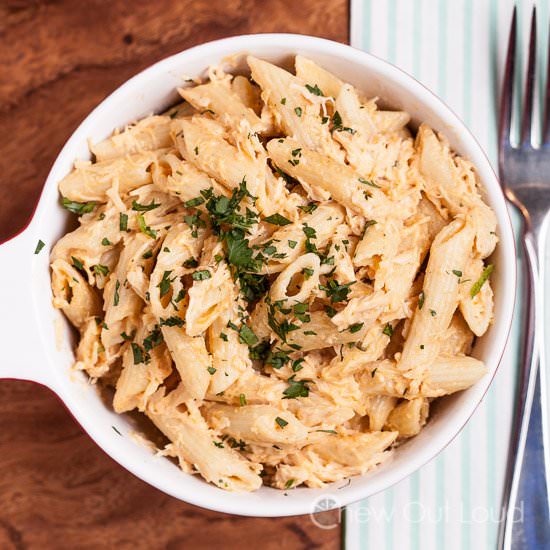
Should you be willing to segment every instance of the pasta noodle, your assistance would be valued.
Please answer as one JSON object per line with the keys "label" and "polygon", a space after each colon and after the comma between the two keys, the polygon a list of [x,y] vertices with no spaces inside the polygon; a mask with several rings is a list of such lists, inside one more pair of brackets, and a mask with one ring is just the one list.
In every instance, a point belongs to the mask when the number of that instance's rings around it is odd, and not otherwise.
{"label": "pasta noodle", "polygon": [[423,124],[415,131],[406,112],[379,110],[376,101],[307,58],[296,56],[295,74],[260,59],[247,57],[251,78],[211,67],[208,80],[178,90],[184,101],[162,114],[147,117],[90,146],[93,160],[75,162],[74,168],[59,184],[63,207],[79,216],[79,227],[63,236],[50,252],[53,301],[79,333],[75,368],[86,372],[92,382],[113,387],[113,409],[120,414],[134,410],[150,419],[168,440],[160,454],[176,458],[183,472],[200,474],[207,482],[229,491],[254,491],[263,484],[286,490],[302,485],[317,487],[366,472],[388,458],[401,442],[418,434],[429,421],[432,400],[469,388],[488,372],[484,364],[470,355],[474,340],[489,330],[493,317],[492,265],[486,262],[497,243],[496,218],[481,196],[475,168],[451,150],[445,139]]}

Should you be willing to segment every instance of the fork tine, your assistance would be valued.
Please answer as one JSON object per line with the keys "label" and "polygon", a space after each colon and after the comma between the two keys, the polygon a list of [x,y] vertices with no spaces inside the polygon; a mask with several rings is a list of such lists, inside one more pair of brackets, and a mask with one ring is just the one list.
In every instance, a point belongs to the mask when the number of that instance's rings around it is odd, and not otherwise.
{"label": "fork tine", "polygon": [[521,130],[521,136],[520,138],[522,146],[531,146],[531,128],[533,111],[534,95],[534,88],[536,65],[536,45],[537,41],[536,22],[536,6],[533,6],[531,22],[529,45],[529,55],[526,79],[524,104],[523,108]]}
{"label": "fork tine", "polygon": [[548,53],[547,64],[546,87],[544,111],[544,122],[542,140],[542,144],[545,146],[550,146],[550,23],[549,26]]}
{"label": "fork tine", "polygon": [[499,137],[499,153],[510,146],[511,119],[514,81],[515,65],[516,38],[517,16],[517,9],[514,5],[512,20],[510,30],[507,53],[501,96],[499,114],[499,127],[498,131]]}

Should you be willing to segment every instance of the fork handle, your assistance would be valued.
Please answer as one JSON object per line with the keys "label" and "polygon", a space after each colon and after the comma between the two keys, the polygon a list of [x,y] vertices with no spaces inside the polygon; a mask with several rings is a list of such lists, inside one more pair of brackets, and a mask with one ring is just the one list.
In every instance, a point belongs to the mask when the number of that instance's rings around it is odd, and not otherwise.
{"label": "fork handle", "polygon": [[543,283],[540,259],[544,257],[546,223],[538,224],[536,233],[528,229],[523,238],[527,267],[527,283],[526,287],[527,309],[526,329],[523,335],[522,361],[518,385],[513,429],[509,448],[506,478],[503,496],[503,515],[500,527],[498,548],[502,550],[536,550],[550,547],[550,519],[548,499],[548,462],[547,414],[543,322],[544,308]]}

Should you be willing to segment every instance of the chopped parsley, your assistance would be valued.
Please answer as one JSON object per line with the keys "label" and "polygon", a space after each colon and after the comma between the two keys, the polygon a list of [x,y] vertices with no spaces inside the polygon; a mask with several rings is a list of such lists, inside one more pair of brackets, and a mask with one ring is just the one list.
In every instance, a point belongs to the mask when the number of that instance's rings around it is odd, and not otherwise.
{"label": "chopped parsley", "polygon": [[302,111],[303,112],[301,107],[296,107],[294,110],[295,114],[299,117],[303,116],[302,115]]}
{"label": "chopped parsley", "polygon": [[286,97],[282,97],[284,98],[281,98],[280,102],[282,105],[286,105]]}
{"label": "chopped parsley", "polygon": [[241,393],[239,396],[239,402],[240,406],[244,406],[247,405],[247,402],[245,394]]}
{"label": "chopped parsley", "polygon": [[334,279],[328,279],[326,285],[319,285],[319,289],[325,291],[326,295],[331,299],[331,303],[335,303],[345,301],[347,300],[349,292],[351,291],[350,287],[356,282],[354,281],[340,285],[337,280],[333,278]]}
{"label": "chopped parsley", "polygon": [[137,344],[133,342],[131,343],[131,347],[133,354],[133,360],[135,365],[139,364],[144,362],[144,353],[141,347]]}
{"label": "chopped parsley", "polygon": [[143,205],[138,203],[134,200],[133,199],[132,206],[132,210],[140,212],[144,212],[152,210],[160,206],[160,203],[155,203],[154,200],[148,205]]}
{"label": "chopped parsley", "polygon": [[267,276],[248,272],[239,271],[235,274],[239,282],[240,292],[247,302],[255,302],[268,292],[268,283]]}
{"label": "chopped parsley", "polygon": [[192,279],[196,281],[200,281],[209,279],[211,278],[211,274],[209,270],[205,269],[203,270],[199,270],[195,271],[192,275]]}
{"label": "chopped parsley", "polygon": [[34,253],[35,255],[40,253],[40,251],[44,248],[45,244],[42,240],[39,239],[36,246]]}
{"label": "chopped parsley", "polygon": [[311,321],[311,317],[307,313],[309,310],[309,303],[298,303],[293,306],[293,312],[296,318],[304,323],[307,323]]}
{"label": "chopped parsley", "polygon": [[115,289],[113,302],[114,306],[118,306],[120,297],[119,295],[120,283],[117,279],[115,286]]}
{"label": "chopped parsley", "polygon": [[99,275],[105,276],[109,273],[109,269],[107,266],[100,264],[95,264],[92,269],[96,275]]}
{"label": "chopped parsley", "polygon": [[264,359],[266,364],[277,370],[283,367],[292,360],[291,359],[287,351],[281,349],[273,351],[269,350],[269,346],[267,346],[267,354]]}
{"label": "chopped parsley", "polygon": [[258,343],[259,339],[248,325],[243,323],[239,329],[238,333],[239,335],[239,341],[249,346],[253,346]]}
{"label": "chopped parsley", "polygon": [[292,249],[294,249],[296,247],[297,243],[297,241],[293,240],[288,240],[288,246]]}
{"label": "chopped parsley", "polygon": [[462,271],[458,270],[452,270],[452,272],[455,276],[459,278],[462,277],[463,274]]}
{"label": "chopped parsley", "polygon": [[301,359],[294,360],[291,367],[293,372],[297,372],[303,368],[302,364],[304,361],[304,359],[303,358],[299,358]]}
{"label": "chopped parsley", "polygon": [[288,479],[285,484],[285,489],[287,489],[291,488],[294,484],[296,480],[292,478],[290,479]]}
{"label": "chopped parsley", "polygon": [[270,327],[281,340],[286,343],[288,333],[299,329],[299,327],[293,323],[290,323],[286,318],[281,322],[277,321],[276,314],[277,309],[284,314],[290,313],[291,309],[283,310],[281,306],[281,302],[276,302],[272,303],[267,297],[265,302],[268,306],[268,324]]}
{"label": "chopped parsley", "polygon": [[298,206],[299,209],[301,210],[305,213],[311,213],[317,209],[318,207],[318,205],[313,202],[311,202],[307,204],[309,205],[302,206]]}
{"label": "chopped parsley", "polygon": [[283,226],[288,225],[292,223],[291,220],[290,220],[278,213],[272,215],[265,218],[264,217],[264,221],[274,225]]}
{"label": "chopped parsley", "polygon": [[277,416],[275,419],[275,421],[279,427],[283,428],[288,425],[288,422],[283,419],[282,418]]}
{"label": "chopped parsley", "polygon": [[358,177],[359,182],[366,185],[377,188],[380,188],[380,186],[376,184],[372,181],[371,180],[367,180],[364,178],[360,177],[359,179]]}
{"label": "chopped parsley", "polygon": [[108,238],[104,237],[101,242],[102,245],[104,246],[108,246],[112,245],[111,241]]}
{"label": "chopped parsley", "polygon": [[186,268],[194,268],[198,267],[199,263],[195,258],[189,258],[183,262],[183,266]]}
{"label": "chopped parsley", "polygon": [[119,217],[119,227],[120,231],[128,231],[128,215],[120,212]]}
{"label": "chopped parsley", "polygon": [[62,206],[66,209],[73,213],[78,215],[82,215],[91,212],[95,208],[96,204],[95,202],[88,202],[82,203],[71,200],[63,196],[62,201]]}
{"label": "chopped parsley", "polygon": [[[151,351],[155,347],[159,345],[163,342],[163,336],[159,326],[155,324],[155,327],[150,333],[143,341],[143,346],[146,351]],[[148,362],[148,358],[147,356],[146,362]]]}
{"label": "chopped parsley", "polygon": [[389,323],[387,323],[384,328],[382,332],[385,336],[386,335],[391,338],[394,332],[394,330],[391,324]]}
{"label": "chopped parsley", "polygon": [[316,231],[314,228],[310,227],[306,224],[303,224],[302,230],[308,239],[315,239],[316,237]]}
{"label": "chopped parsley", "polygon": [[479,279],[472,286],[470,291],[470,295],[473,299],[480,291],[485,282],[488,280],[494,269],[494,264],[489,264],[483,271]]}
{"label": "chopped parsley", "polygon": [[126,341],[132,341],[135,336],[136,332],[136,329],[134,329],[129,336],[126,332],[123,332],[119,335]]}
{"label": "chopped parsley", "polygon": [[171,316],[165,319],[161,318],[160,319],[160,326],[165,326],[174,327],[172,326],[182,327],[184,324],[184,320],[177,316]]}
{"label": "chopped parsley", "polygon": [[157,237],[157,233],[148,226],[145,221],[143,214],[138,214],[137,217],[138,226],[141,232],[153,239]]}
{"label": "chopped parsley", "polygon": [[325,311],[328,317],[330,318],[334,317],[337,313],[337,310],[334,308],[328,305],[327,304],[324,308]]}
{"label": "chopped parsley", "polygon": [[308,84],[305,85],[305,86],[308,91],[314,95],[319,96],[324,96],[323,92],[321,90],[318,86],[319,85],[315,84],[312,86]]}
{"label": "chopped parsley", "polygon": [[81,260],[73,256],[71,256],[72,262],[72,264],[77,270],[84,271],[84,266]]}
{"label": "chopped parsley", "polygon": [[254,346],[249,348],[249,355],[252,360],[265,361],[271,352],[270,349],[270,345],[267,340],[263,340]]}
{"label": "chopped parsley", "polygon": [[187,207],[196,207],[204,203],[205,199],[201,196],[188,200],[183,204]]}
{"label": "chopped parsley", "polygon": [[377,221],[375,220],[367,220],[365,224],[362,237],[364,236],[368,228],[372,226],[377,224]]}
{"label": "chopped parsley", "polygon": [[422,291],[419,293],[418,302],[418,309],[421,310],[424,304],[425,300],[425,295],[424,291]]}
{"label": "chopped parsley", "polygon": [[192,231],[191,233],[192,237],[197,238],[198,236],[198,229],[206,227],[206,223],[201,217],[200,211],[192,215],[188,215],[184,216],[184,221],[188,224]]}
{"label": "chopped parsley", "polygon": [[173,302],[178,303],[184,298],[186,293],[185,289],[180,289],[180,290],[177,295],[174,299]]}
{"label": "chopped parsley", "polygon": [[160,290],[160,298],[164,297],[169,292],[171,284],[175,278],[171,280],[170,277],[172,270],[168,271],[164,271],[163,275],[161,280],[157,286]]}
{"label": "chopped parsley", "polygon": [[292,178],[278,167],[274,167],[275,171],[279,177],[280,176],[288,185],[288,183],[292,183]]}
{"label": "chopped parsley", "polygon": [[353,334],[361,330],[361,329],[364,325],[364,323],[362,322],[360,323],[355,323],[348,327],[349,332]]}
{"label": "chopped parsley", "polygon": [[210,367],[207,368],[207,372],[208,371],[210,375],[212,375],[216,372],[216,368],[210,366]]}
{"label": "chopped parsley", "polygon": [[338,111],[335,111],[332,117],[332,125],[333,123],[332,131],[345,132],[352,134],[352,135],[356,133],[356,130],[352,128],[344,126],[342,120],[341,116]]}
{"label": "chopped parsley", "polygon": [[295,381],[295,374],[288,379],[290,385],[283,391],[284,399],[292,399],[300,397],[308,397],[309,393],[309,389],[307,385],[307,380]]}

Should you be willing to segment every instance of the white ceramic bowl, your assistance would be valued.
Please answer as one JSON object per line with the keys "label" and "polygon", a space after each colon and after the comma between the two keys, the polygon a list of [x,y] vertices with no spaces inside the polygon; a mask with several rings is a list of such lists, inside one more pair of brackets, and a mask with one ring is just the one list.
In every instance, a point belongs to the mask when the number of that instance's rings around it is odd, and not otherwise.
{"label": "white ceramic bowl", "polygon": [[[413,78],[386,62],[345,45],[313,37],[282,34],[267,34],[234,37],[200,45],[161,61],[129,80],[106,99],[85,119],[66,144],[52,167],[33,219],[23,232],[0,247],[0,341],[1,345],[0,378],[27,379],[46,385],[59,396],[80,424],[104,451],[139,478],[181,500],[213,510],[252,516],[281,516],[309,513],[321,496],[334,495],[334,505],[345,505],[383,490],[412,473],[439,453],[459,432],[483,397],[495,373],[503,352],[511,323],[516,284],[515,251],[511,226],[503,196],[494,173],[483,151],[465,126],[447,106]],[[52,307],[51,298],[48,250],[67,231],[70,215],[60,207],[57,184],[70,171],[75,158],[89,158],[87,138],[97,141],[109,135],[113,129],[152,113],[159,112],[176,101],[175,88],[182,83],[184,76],[201,74],[207,66],[237,52],[245,52],[286,66],[296,54],[306,55],[371,96],[380,96],[388,106],[410,112],[414,124],[424,121],[447,136],[456,151],[474,163],[485,189],[486,199],[498,217],[500,243],[492,260],[496,267],[493,281],[495,296],[495,322],[486,335],[475,344],[474,355],[486,363],[490,372],[471,389],[438,401],[424,430],[399,448],[392,459],[362,477],[353,478],[349,484],[339,482],[323,490],[300,488],[286,492],[265,487],[252,494],[228,493],[204,482],[200,477],[183,474],[172,461],[156,456],[132,437],[133,426],[129,418],[114,413],[102,400],[83,374],[72,372],[74,336],[63,316]],[[39,238],[46,243],[45,249],[36,256],[34,250]]]}

